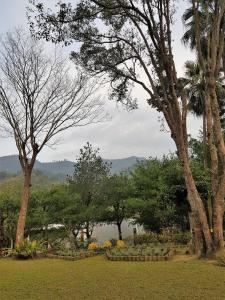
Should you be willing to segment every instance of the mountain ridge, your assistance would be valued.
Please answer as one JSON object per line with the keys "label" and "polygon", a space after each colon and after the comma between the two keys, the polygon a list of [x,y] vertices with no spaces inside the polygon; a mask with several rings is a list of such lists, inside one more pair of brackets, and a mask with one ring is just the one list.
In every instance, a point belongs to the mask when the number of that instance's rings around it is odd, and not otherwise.
{"label": "mountain ridge", "polygon": [[[64,178],[68,175],[73,175],[74,165],[76,163],[65,159],[63,160],[48,162],[42,162],[37,160],[35,164],[34,169],[40,171],[44,174],[50,176],[58,177],[59,178],[63,176]],[[106,162],[111,163],[111,173],[116,174],[122,171],[132,170],[137,163],[146,159],[142,157],[131,156],[126,158],[112,159],[102,159]],[[18,157],[18,155],[11,155],[7,156],[0,156],[0,172],[5,172],[9,174],[15,174],[20,173],[21,169]]]}

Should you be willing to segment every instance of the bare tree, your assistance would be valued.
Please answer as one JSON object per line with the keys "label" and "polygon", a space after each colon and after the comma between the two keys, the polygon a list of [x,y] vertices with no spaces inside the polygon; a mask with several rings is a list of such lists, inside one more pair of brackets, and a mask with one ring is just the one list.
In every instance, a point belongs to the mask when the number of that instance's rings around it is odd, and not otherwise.
{"label": "bare tree", "polygon": [[70,79],[68,65],[60,56],[55,53],[52,57],[47,56],[44,50],[43,45],[20,30],[15,30],[15,32],[7,34],[2,44],[0,67],[1,71],[0,94],[0,115],[1,119],[0,124],[2,129],[14,138],[19,154],[19,159],[24,176],[24,182],[22,198],[17,228],[16,239],[17,243],[24,238],[24,231],[31,184],[31,178],[32,172],[37,156],[45,145],[49,145],[57,140],[53,139],[61,132],[71,127],[78,126],[83,126],[94,122],[98,122],[102,120],[104,114],[101,102],[92,97],[97,87],[95,83],[90,83],[87,77],[79,73],[75,79]]}

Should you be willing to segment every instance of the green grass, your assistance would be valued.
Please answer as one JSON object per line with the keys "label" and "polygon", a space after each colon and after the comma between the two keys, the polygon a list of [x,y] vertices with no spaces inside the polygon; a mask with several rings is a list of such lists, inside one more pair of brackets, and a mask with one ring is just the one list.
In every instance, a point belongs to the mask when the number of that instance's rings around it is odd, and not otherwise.
{"label": "green grass", "polygon": [[0,260],[0,300],[41,299],[51,300],[60,299],[65,299],[118,300],[149,299],[147,300],[162,299],[207,299],[213,300],[216,299],[225,299],[225,268],[217,266],[209,262],[196,260],[160,262],[109,262],[102,256],[76,261],[70,261],[47,259],[21,261],[4,259]]}

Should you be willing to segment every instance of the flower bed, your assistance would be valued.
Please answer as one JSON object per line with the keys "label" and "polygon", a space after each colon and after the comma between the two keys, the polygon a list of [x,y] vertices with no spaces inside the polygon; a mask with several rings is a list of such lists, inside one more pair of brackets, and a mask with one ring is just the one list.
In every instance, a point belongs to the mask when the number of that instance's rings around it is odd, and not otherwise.
{"label": "flower bed", "polygon": [[135,247],[131,247],[129,248],[117,249],[115,248],[106,252],[106,256],[109,260],[114,261],[163,261],[171,259],[173,255],[173,251],[169,248],[151,248]]}

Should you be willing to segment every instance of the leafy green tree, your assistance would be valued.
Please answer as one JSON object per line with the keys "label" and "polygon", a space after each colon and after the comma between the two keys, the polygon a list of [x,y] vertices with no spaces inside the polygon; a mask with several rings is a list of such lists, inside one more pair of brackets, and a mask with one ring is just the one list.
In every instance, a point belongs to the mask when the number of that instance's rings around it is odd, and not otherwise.
{"label": "leafy green tree", "polygon": [[161,175],[161,161],[156,158],[150,158],[150,159],[138,163],[136,168],[135,169],[132,173],[132,175],[138,195],[141,199],[145,200],[157,198],[160,190],[162,186],[162,183],[160,175]]}
{"label": "leafy green tree", "polygon": [[69,190],[68,185],[64,184],[55,184],[48,187],[38,187],[33,190],[31,194],[29,209],[29,214],[27,220],[26,233],[33,236],[37,236],[42,239],[50,243],[57,239],[62,238],[70,238],[71,233],[75,236],[76,230],[80,229],[78,220],[79,218],[79,214],[82,208],[79,205],[78,197],[74,194],[72,196]]}
{"label": "leafy green tree", "polygon": [[[182,186],[179,185],[179,189],[183,189],[184,184],[181,170],[180,169],[172,168],[174,160],[165,158],[161,161],[155,158],[150,158],[149,160],[139,163],[133,172],[132,175],[134,182],[136,198],[143,200],[138,202],[139,208],[137,207],[138,212],[135,218],[138,223],[143,225],[147,229],[154,231],[159,232],[162,227],[167,227],[176,224],[176,208],[175,199],[171,197],[171,194],[169,190],[172,186],[178,186],[179,178],[182,178]],[[177,179],[172,183],[166,182],[173,177]],[[186,200],[186,193],[183,198],[184,204]],[[166,176],[169,170],[171,177]]]}
{"label": "leafy green tree", "polygon": [[[31,193],[30,197],[30,201],[28,210],[29,214],[27,218],[26,231],[29,235],[33,231],[40,232],[44,231],[47,235],[48,226],[57,222],[57,211],[60,211],[57,200],[60,196],[59,189],[55,187],[38,187],[34,189]],[[64,202],[64,199],[61,200]]]}
{"label": "leafy green tree", "polygon": [[0,238],[2,240],[2,244],[13,247],[15,240],[16,227],[19,209],[20,205],[20,201],[22,188],[22,177],[18,176],[8,178],[0,184],[0,202],[1,228],[0,230],[2,235]]}
{"label": "leafy green tree", "polygon": [[[201,131],[198,138],[194,138],[190,136],[189,135],[188,143],[189,149],[188,147],[189,155],[192,161],[193,160],[197,161],[203,166],[201,167],[205,167],[205,162],[204,164],[205,159],[204,146],[205,146],[203,140],[203,135]],[[208,157],[207,160],[209,159]]]}
{"label": "leafy green tree", "polygon": [[[138,199],[135,218],[138,223],[143,225],[144,227],[153,231],[159,232],[161,228],[175,225],[177,227],[181,230],[185,231],[189,229],[189,219],[188,215],[190,211],[190,207],[187,201],[187,190],[181,166],[178,159],[175,156],[171,155],[167,157],[164,157],[162,160],[150,158],[149,160],[139,163],[132,174],[135,188],[135,197]],[[203,200],[205,208],[208,208],[208,197],[210,193],[210,187],[209,185],[210,179],[208,171],[203,168],[202,162],[196,158],[195,148],[192,152],[194,158],[191,159],[191,168],[200,194]]]}
{"label": "leafy green tree", "polygon": [[87,143],[81,150],[80,148],[80,154],[75,163],[73,176],[69,180],[69,186],[71,191],[80,196],[81,203],[79,204],[82,209],[80,215],[83,219],[83,228],[85,232],[87,239],[91,237],[96,216],[96,207],[99,202],[103,198],[102,191],[102,186],[105,179],[110,173],[110,165],[104,161],[99,155],[99,149],[93,149],[91,144]]}
{"label": "leafy green tree", "polygon": [[128,219],[133,216],[133,212],[130,206],[130,202],[132,201],[132,196],[134,195],[134,191],[132,181],[128,174],[124,173],[119,174],[111,176],[107,178],[104,184],[104,194],[105,202],[103,205],[107,206],[102,210],[102,215],[100,216],[100,220],[107,223],[116,225],[118,229],[118,236],[119,240],[123,240],[122,234],[122,230],[121,226],[124,219]]}

